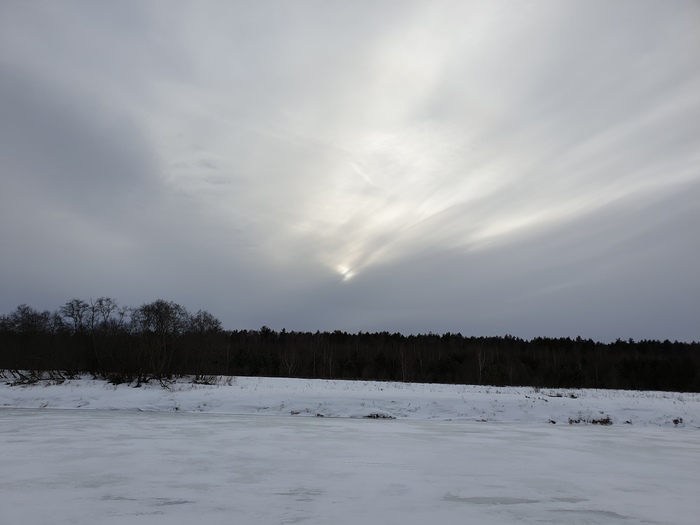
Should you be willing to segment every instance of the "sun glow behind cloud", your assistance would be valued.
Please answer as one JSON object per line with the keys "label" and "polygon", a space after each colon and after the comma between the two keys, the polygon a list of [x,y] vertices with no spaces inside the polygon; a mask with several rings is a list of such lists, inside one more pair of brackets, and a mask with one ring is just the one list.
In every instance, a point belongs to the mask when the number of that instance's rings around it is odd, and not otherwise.
{"label": "sun glow behind cloud", "polygon": [[[456,144],[455,138],[429,126],[400,132],[373,134],[345,144],[333,171],[317,184],[313,199],[301,203],[306,226],[301,233],[310,242],[320,248],[317,253],[320,262],[329,267],[350,268],[355,275],[370,265],[390,262],[433,241],[425,235],[431,235],[429,223],[451,208],[486,198],[500,186],[499,173],[474,165],[472,173],[459,173],[468,162],[469,148],[466,143]],[[450,236],[459,235],[462,228],[458,227]],[[439,241],[439,235],[433,232],[433,239]]]}

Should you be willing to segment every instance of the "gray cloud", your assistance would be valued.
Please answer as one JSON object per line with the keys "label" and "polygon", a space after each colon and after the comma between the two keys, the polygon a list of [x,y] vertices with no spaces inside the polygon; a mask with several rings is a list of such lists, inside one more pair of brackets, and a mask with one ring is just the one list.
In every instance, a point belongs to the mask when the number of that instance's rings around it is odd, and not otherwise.
{"label": "gray cloud", "polygon": [[24,302],[51,309],[71,297],[112,295],[128,305],[163,297],[215,312],[228,327],[423,331],[460,331],[465,334],[576,335],[605,339],[618,337],[700,339],[697,324],[699,281],[692,263],[699,255],[697,203],[700,196],[700,63],[691,51],[699,47],[700,9],[692,2],[534,2],[516,5],[506,2],[304,2],[277,6],[224,2],[75,2],[3,3],[0,7],[0,130],[2,277],[4,311]]}

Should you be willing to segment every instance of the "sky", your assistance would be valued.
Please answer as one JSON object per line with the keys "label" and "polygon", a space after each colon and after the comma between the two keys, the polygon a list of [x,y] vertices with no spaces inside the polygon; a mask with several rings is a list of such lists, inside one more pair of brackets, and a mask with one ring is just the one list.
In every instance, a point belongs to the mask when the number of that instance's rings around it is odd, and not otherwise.
{"label": "sky", "polygon": [[160,298],[213,313],[229,329],[383,331],[588,338],[606,342],[621,338],[700,341],[700,4],[696,1],[429,1],[137,1],[3,0],[0,7],[0,311],[6,315],[21,303],[52,311],[73,298],[112,297],[133,307]]}

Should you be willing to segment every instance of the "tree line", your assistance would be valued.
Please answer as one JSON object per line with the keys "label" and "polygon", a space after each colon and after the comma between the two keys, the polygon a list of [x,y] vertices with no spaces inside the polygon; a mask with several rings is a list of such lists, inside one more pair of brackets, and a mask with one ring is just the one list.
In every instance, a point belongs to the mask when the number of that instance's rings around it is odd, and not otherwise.
{"label": "tree line", "polygon": [[444,383],[535,386],[557,388],[609,388],[700,392],[700,343],[622,339],[609,344],[583,339],[538,337],[528,341],[509,335],[497,337],[468,337],[458,333],[406,335],[386,332],[369,333],[276,331],[265,326],[255,330],[224,330],[220,321],[207,311],[190,312],[181,305],[160,299],[134,308],[119,305],[115,299],[105,297],[94,300],[72,299],[55,311],[39,311],[22,304],[11,313],[0,316],[0,369],[19,371],[61,371],[69,373],[88,373],[117,382],[162,381],[183,375],[206,376],[233,375]]}

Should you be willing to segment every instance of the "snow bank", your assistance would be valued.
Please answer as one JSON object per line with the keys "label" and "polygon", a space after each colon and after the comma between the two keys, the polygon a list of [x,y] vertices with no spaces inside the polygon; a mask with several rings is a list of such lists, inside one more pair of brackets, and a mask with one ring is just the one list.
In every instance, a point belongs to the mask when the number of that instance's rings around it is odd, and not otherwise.
{"label": "snow bank", "polygon": [[0,407],[29,408],[205,412],[246,415],[259,414],[296,417],[392,418],[422,420],[466,420],[507,423],[602,424],[700,428],[700,394],[694,393],[576,389],[536,389],[528,387],[501,387],[356,381],[239,377],[219,378],[216,385],[195,384],[191,379],[180,379],[164,387],[155,382],[137,387],[128,384],[116,385],[85,376],[62,382],[44,381],[29,385],[12,385],[8,377],[0,383]]}

